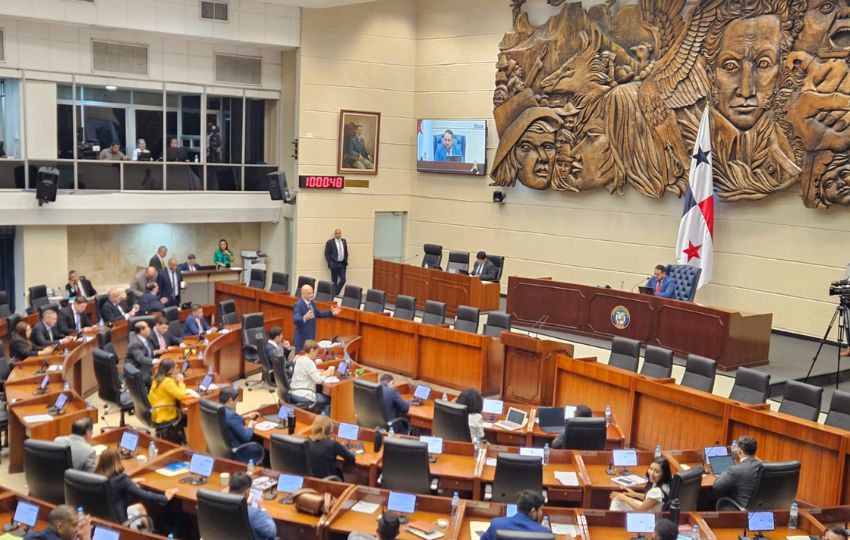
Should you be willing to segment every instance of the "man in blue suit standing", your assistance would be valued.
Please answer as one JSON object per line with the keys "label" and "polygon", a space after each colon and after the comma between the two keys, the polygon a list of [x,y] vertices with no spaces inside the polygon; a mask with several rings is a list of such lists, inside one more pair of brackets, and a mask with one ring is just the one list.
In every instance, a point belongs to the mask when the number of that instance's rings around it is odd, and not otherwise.
{"label": "man in blue suit standing", "polygon": [[453,132],[448,128],[443,134],[442,143],[436,148],[435,155],[435,161],[450,161],[450,156],[457,156],[456,162],[457,161],[463,162],[464,160],[461,148],[460,146],[455,140]]}
{"label": "man in blue suit standing", "polygon": [[517,511],[513,516],[495,518],[491,520],[489,529],[481,536],[481,540],[496,540],[498,530],[538,532],[552,532],[541,524],[543,517],[543,508],[544,500],[541,493],[526,489],[518,492],[516,501]]}
{"label": "man in blue suit standing", "polygon": [[203,332],[208,332],[211,327],[204,319],[202,306],[194,303],[191,307],[191,314],[186,319],[181,337],[182,339],[188,336],[198,336]]}
{"label": "man in blue suit standing", "polygon": [[665,298],[673,298],[675,290],[675,280],[671,277],[667,276],[666,271],[666,267],[663,265],[657,265],[654,270],[654,275],[647,282],[646,287],[653,290],[655,296]]}
{"label": "man in blue suit standing", "polygon": [[293,341],[296,353],[300,353],[306,340],[311,339],[316,340],[316,318],[328,318],[339,314],[341,310],[336,304],[331,310],[323,311],[318,310],[313,300],[314,294],[313,288],[310,285],[306,284],[301,287],[301,299],[295,304],[293,316],[294,318],[295,332]]}

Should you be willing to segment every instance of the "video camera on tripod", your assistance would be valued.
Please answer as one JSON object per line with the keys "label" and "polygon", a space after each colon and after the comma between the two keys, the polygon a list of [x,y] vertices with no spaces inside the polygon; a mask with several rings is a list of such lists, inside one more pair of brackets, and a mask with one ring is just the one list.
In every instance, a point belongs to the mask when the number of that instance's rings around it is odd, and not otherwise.
{"label": "video camera on tripod", "polygon": [[850,279],[841,279],[843,280],[834,281],[830,283],[829,292],[829,296],[850,296]]}

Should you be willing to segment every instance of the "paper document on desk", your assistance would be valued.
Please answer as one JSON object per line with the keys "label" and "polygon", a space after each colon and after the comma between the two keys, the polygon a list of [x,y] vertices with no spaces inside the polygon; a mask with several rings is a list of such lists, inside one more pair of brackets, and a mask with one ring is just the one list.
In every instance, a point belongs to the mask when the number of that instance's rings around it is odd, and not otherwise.
{"label": "paper document on desk", "polygon": [[362,500],[356,503],[351,509],[353,511],[366,514],[372,514],[381,507],[378,503],[372,503]]}
{"label": "paper document on desk", "polygon": [[491,458],[486,458],[485,461],[485,465],[487,466],[491,466],[495,467],[497,464],[497,458]]}
{"label": "paper document on desk", "polygon": [[189,468],[189,463],[182,461],[177,461],[179,462],[174,462],[164,467],[159,468],[155,471],[159,474],[167,477],[171,477],[178,476],[187,472]]}
{"label": "paper document on desk", "polygon": [[23,421],[28,424],[32,424],[37,423],[52,421],[54,417],[48,414],[36,414],[34,415],[23,416]]}
{"label": "paper document on desk", "polygon": [[579,484],[578,480],[577,473],[572,471],[555,471],[554,474],[555,478],[564,486],[578,486]]}
{"label": "paper document on desk", "polygon": [[319,349],[320,348],[325,349],[330,348],[334,346],[334,342],[333,342],[329,340],[323,340],[318,342]]}
{"label": "paper document on desk", "polygon": [[49,366],[48,365],[47,372],[60,372],[64,369],[62,364],[54,364]]}
{"label": "paper document on desk", "polygon": [[258,423],[254,427],[255,431],[269,431],[278,427],[278,423],[269,421],[263,421]]}
{"label": "paper document on desk", "polygon": [[333,376],[328,376],[330,377],[326,377],[324,382],[328,384],[335,383],[339,383],[340,381],[339,377]]}
{"label": "paper document on desk", "polygon": [[108,448],[108,446],[103,444],[93,445],[93,449],[98,457],[104,451]]}
{"label": "paper document on desk", "polygon": [[630,475],[615,477],[610,480],[616,483],[628,487],[641,484],[645,482],[645,479],[633,474]]}
{"label": "paper document on desk", "polygon": [[444,537],[444,533],[438,531],[434,531],[429,533],[409,526],[405,529],[410,533],[426,540],[435,540]]}
{"label": "paper document on desk", "polygon": [[788,540],[811,540],[811,537],[807,535],[790,535],[785,538]]}
{"label": "paper document on desk", "polygon": [[189,397],[196,398],[196,399],[201,397],[200,396],[195,390],[191,389],[187,389],[186,392],[186,393]]}
{"label": "paper document on desk", "polygon": [[474,521],[469,522],[470,540],[479,540],[482,535],[487,531],[490,525],[490,522]]}
{"label": "paper document on desk", "polygon": [[554,534],[559,535],[566,535],[572,537],[578,536],[578,530],[576,526],[572,524],[551,523],[551,529]]}

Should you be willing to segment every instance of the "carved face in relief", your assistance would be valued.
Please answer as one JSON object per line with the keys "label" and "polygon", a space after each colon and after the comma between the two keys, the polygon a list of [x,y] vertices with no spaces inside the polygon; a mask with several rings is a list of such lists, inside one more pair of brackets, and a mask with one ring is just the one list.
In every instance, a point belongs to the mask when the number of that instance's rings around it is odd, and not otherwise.
{"label": "carved face in relief", "polygon": [[780,39],[781,33],[779,18],[773,14],[731,21],[723,33],[714,67],[719,112],[740,130],[745,131],[751,129],[761,117],[770,103],[779,70]]}
{"label": "carved face in relief", "polygon": [[613,181],[612,173],[614,160],[611,154],[610,140],[600,119],[594,119],[589,122],[583,138],[576,146],[571,153],[572,161],[568,183],[580,191],[585,191],[600,188]]}
{"label": "carved face in relief", "polygon": [[821,198],[826,205],[846,205],[850,204],[850,155],[844,154],[837,154],[827,166],[820,180]]}
{"label": "carved face in relief", "polygon": [[518,166],[517,179],[528,188],[540,190],[548,189],[551,182],[552,168],[557,151],[554,128],[547,121],[537,120],[522,135],[512,150],[514,159]]}
{"label": "carved face in relief", "polygon": [[815,54],[822,50],[836,49],[834,50],[850,49],[850,0],[809,0],[805,14],[802,29],[795,42],[794,49]]}

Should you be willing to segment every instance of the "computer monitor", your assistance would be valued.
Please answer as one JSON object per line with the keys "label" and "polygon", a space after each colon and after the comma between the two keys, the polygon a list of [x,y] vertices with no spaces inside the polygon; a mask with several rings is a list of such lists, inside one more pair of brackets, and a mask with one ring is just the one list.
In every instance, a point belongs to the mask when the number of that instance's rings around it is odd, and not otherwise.
{"label": "computer monitor", "polygon": [[414,397],[423,401],[429,399],[431,390],[428,386],[422,385],[417,385],[417,386],[414,392]]}
{"label": "computer monitor", "polygon": [[729,454],[727,447],[723,446],[709,446],[704,448],[704,453],[706,461],[713,456],[725,456]]}
{"label": "computer monitor", "polygon": [[39,512],[39,506],[29,502],[19,500],[15,512],[13,519],[14,523],[27,526],[28,527],[34,527],[37,521]]}
{"label": "computer monitor", "polygon": [[49,384],[49,375],[45,375],[40,384],[38,389],[38,393],[44,393],[47,388]]}
{"label": "computer monitor", "polygon": [[756,532],[773,531],[775,528],[774,512],[748,512],[747,528],[751,531]]}
{"label": "computer monitor", "polygon": [[92,540],[119,540],[120,536],[118,531],[116,531],[99,526],[96,526],[93,532]]}
{"label": "computer monitor", "polygon": [[206,374],[199,385],[199,389],[204,392],[209,388],[213,381],[213,376],[210,374]]}
{"label": "computer monitor", "polygon": [[415,511],[416,495],[412,494],[391,491],[389,494],[387,504],[387,510],[394,511],[403,514],[413,514]]}
{"label": "computer monitor", "polygon": [[499,400],[487,399],[483,399],[483,405],[482,412],[486,414],[501,415],[504,407],[503,401]]}
{"label": "computer monitor", "polygon": [[304,479],[302,476],[286,474],[280,474],[277,485],[277,491],[284,493],[293,493],[303,487]]}
{"label": "computer monitor", "polygon": [[344,423],[340,423],[339,425],[337,434],[339,438],[355,441],[358,440],[359,432],[359,426],[354,424]]}
{"label": "computer monitor", "polygon": [[290,413],[293,409],[290,407],[286,405],[282,405],[279,409],[277,415],[277,416],[279,420],[283,420],[287,419]]}
{"label": "computer monitor", "polygon": [[526,420],[527,416],[526,412],[520,409],[510,407],[506,416],[506,421],[511,422],[520,426],[524,424]]}
{"label": "computer monitor", "polygon": [[712,473],[716,476],[720,475],[729,468],[734,465],[734,460],[732,456],[725,455],[727,456],[712,456],[708,458],[709,464],[711,468]]}
{"label": "computer monitor", "polygon": [[203,478],[208,478],[211,476],[214,466],[215,460],[213,457],[198,453],[192,454],[188,472]]}
{"label": "computer monitor", "polygon": [[612,452],[612,456],[613,464],[618,467],[632,467],[637,466],[637,453],[635,449],[614,449]]}
{"label": "computer monitor", "polygon": [[649,287],[641,286],[642,287],[638,287],[638,289],[640,293],[645,295],[654,296],[655,294],[655,290]]}
{"label": "computer monitor", "polygon": [[429,454],[435,454],[437,455],[442,454],[443,446],[443,438],[439,437],[429,436],[420,436],[420,442],[425,442],[428,446],[428,450]]}
{"label": "computer monitor", "polygon": [[511,517],[517,513],[517,505],[515,504],[507,504],[506,507],[506,517]]}
{"label": "computer monitor", "polygon": [[338,366],[337,373],[339,377],[344,377],[347,375],[348,369],[348,362],[344,361],[341,361]]}
{"label": "computer monitor", "polygon": [[653,533],[655,526],[655,513],[632,512],[626,513],[626,531],[629,533],[636,534],[638,538],[643,538],[643,534]]}
{"label": "computer monitor", "polygon": [[120,443],[120,449],[127,451],[127,452],[132,453],[136,451],[138,444],[139,437],[138,434],[132,431],[125,431],[122,435]]}
{"label": "computer monitor", "polygon": [[68,396],[64,393],[61,393],[58,397],[56,401],[53,406],[53,408],[57,413],[61,412],[64,408],[68,400]]}

